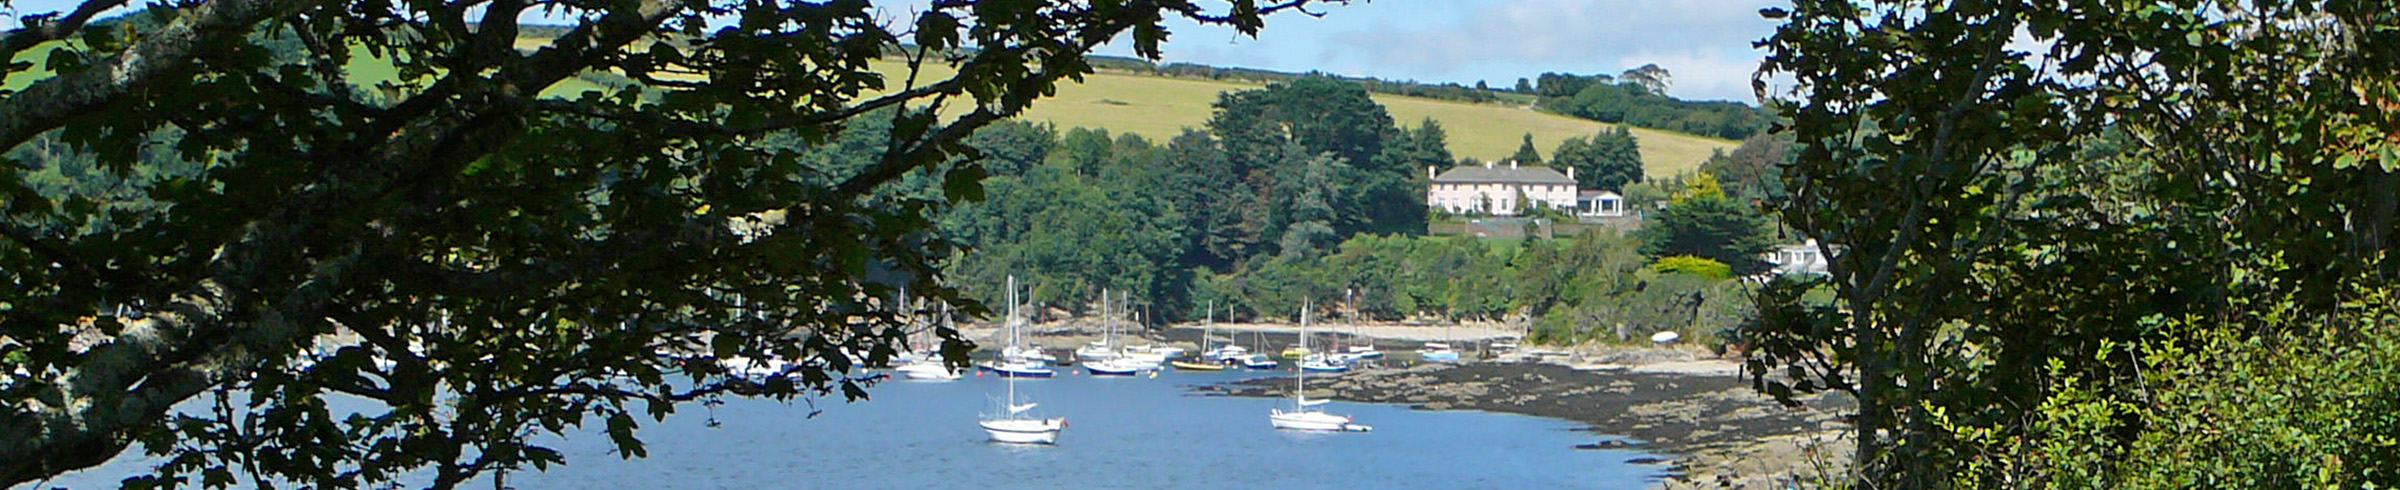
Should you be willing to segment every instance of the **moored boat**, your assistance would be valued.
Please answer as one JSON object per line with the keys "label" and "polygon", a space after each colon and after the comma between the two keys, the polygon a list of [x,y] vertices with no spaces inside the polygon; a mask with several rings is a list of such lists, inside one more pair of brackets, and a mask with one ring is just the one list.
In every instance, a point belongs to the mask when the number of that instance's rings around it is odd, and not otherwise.
{"label": "moored boat", "polygon": [[1012,376],[1007,382],[1008,391],[999,412],[985,416],[978,424],[993,441],[1005,443],[1032,444],[1055,444],[1059,435],[1067,425],[1064,417],[1044,418],[1030,416],[1026,413],[1036,407],[1036,403],[1018,403],[1015,380]]}
{"label": "moored boat", "polygon": [[1319,356],[1311,356],[1298,363],[1298,368],[1304,371],[1313,372],[1347,372],[1350,368],[1350,364],[1329,359]]}
{"label": "moored boat", "polygon": [[1008,378],[1028,377],[1033,378],[1046,378],[1054,376],[1055,372],[1049,368],[1048,356],[1044,355],[1037,349],[1030,349],[1023,347],[1019,330],[1017,310],[1017,303],[1014,276],[1009,276],[1006,300],[1009,304],[1007,315],[1004,320],[1010,335],[1010,345],[1004,350],[1000,359],[982,364],[982,368]]}
{"label": "moored boat", "polygon": [[1304,346],[1300,345],[1296,345],[1283,350],[1279,353],[1281,357],[1288,359],[1302,359],[1310,355],[1311,351]]}
{"label": "moored boat", "polygon": [[936,381],[956,380],[962,377],[937,357],[908,364],[895,369],[906,379],[913,380]]}
{"label": "moored boat", "polygon": [[987,363],[981,366],[985,370],[1004,377],[1017,378],[1047,378],[1055,376],[1055,372],[1047,364],[1036,361],[1001,361]]}
{"label": "moored boat", "polygon": [[1425,361],[1434,362],[1455,362],[1459,360],[1459,354],[1446,343],[1427,342],[1419,351],[1420,358]]}
{"label": "moored boat", "polygon": [[1227,365],[1222,363],[1206,362],[1199,360],[1175,360],[1170,362],[1171,366],[1179,370],[1208,371],[1221,371],[1227,369]]}
{"label": "moored boat", "polygon": [[1261,370],[1267,370],[1276,369],[1280,366],[1278,362],[1266,355],[1262,354],[1250,354],[1239,359],[1239,363],[1246,369]]}
{"label": "moored boat", "polygon": [[[1315,407],[1325,404],[1326,400],[1312,401],[1306,398],[1305,381],[1308,371],[1303,360],[1303,368],[1295,376],[1294,405],[1293,410],[1271,409],[1270,422],[1275,429],[1309,431],[1356,431],[1361,432],[1372,430],[1368,426],[1356,424],[1351,416],[1327,413]],[[1309,305],[1304,303],[1301,326],[1301,342],[1304,349],[1309,315]]]}
{"label": "moored boat", "polygon": [[1082,365],[1089,374],[1100,376],[1133,376],[1146,369],[1155,369],[1155,365],[1151,365],[1127,359],[1121,358],[1087,362]]}

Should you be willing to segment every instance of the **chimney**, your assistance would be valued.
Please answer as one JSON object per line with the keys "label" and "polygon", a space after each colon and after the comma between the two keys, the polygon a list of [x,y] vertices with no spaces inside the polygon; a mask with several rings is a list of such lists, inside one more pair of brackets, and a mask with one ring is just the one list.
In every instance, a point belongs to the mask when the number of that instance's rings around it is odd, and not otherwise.
{"label": "chimney", "polygon": [[1570,181],[1575,181],[1575,169],[1571,166],[1567,168],[1567,176]]}
{"label": "chimney", "polygon": [[1484,163],[1485,168],[1489,169],[1494,167],[1495,161],[1488,161]]}
{"label": "chimney", "polygon": [[1427,177],[1430,181],[1436,177],[1436,167],[1431,165],[1426,166],[1427,172]]}
{"label": "chimney", "polygon": [[1510,169],[1514,170],[1518,168],[1518,162],[1512,159],[1510,162],[1511,164]]}

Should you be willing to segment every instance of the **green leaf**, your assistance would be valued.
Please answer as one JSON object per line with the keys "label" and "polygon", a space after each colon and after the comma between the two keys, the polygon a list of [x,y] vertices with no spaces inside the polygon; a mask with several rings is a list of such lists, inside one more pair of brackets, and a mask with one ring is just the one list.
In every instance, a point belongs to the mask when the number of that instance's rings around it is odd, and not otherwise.
{"label": "green leaf", "polygon": [[957,166],[945,172],[943,187],[946,199],[955,204],[960,204],[983,201],[986,196],[983,181],[987,176],[983,166],[975,164]]}
{"label": "green leaf", "polygon": [[960,25],[956,18],[945,12],[936,10],[927,12],[918,18],[915,35],[916,43],[920,46],[937,51],[946,49],[954,45],[957,38],[957,31]]}

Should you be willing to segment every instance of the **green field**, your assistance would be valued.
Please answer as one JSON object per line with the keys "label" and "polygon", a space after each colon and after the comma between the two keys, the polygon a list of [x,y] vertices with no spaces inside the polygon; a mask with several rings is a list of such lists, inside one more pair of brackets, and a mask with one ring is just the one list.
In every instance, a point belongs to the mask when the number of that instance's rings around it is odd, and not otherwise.
{"label": "green field", "polygon": [[[1217,92],[1258,88],[1252,84],[1107,73],[1089,75],[1083,83],[1062,86],[1055,97],[1038,102],[1022,117],[1066,127],[1091,127],[1142,134],[1157,139],[1170,137],[1186,127],[1200,127],[1208,120]],[[1446,131],[1453,154],[1490,161],[1506,158],[1516,150],[1525,134],[1530,133],[1545,157],[1566,137],[1595,135],[1609,124],[1532,111],[1525,108],[1377,94],[1372,96],[1403,126],[1412,126],[1429,117],[1440,122]],[[1717,149],[1729,150],[1739,142],[1633,127],[1641,146],[1646,174],[1657,178],[1694,170]]]}
{"label": "green field", "polygon": [[[1025,119],[1052,123],[1062,128],[1080,127],[1099,128],[1119,133],[1138,133],[1156,140],[1168,139],[1186,128],[1199,128],[1206,123],[1219,92],[1260,88],[1257,84],[1112,73],[1088,75],[1083,82],[1062,85],[1055,96],[1038,102],[1023,115]],[[1489,161],[1506,158],[1516,150],[1523,135],[1530,133],[1545,157],[1564,138],[1597,134],[1609,124],[1538,112],[1520,106],[1470,103],[1377,94],[1372,97],[1383,104],[1401,126],[1413,126],[1428,117],[1439,121],[1446,129],[1453,154]],[[1716,149],[1730,150],[1737,142],[1635,127],[1647,174],[1653,177],[1669,176],[1694,170]],[[389,65],[371,59],[360,49],[347,68],[362,87],[396,77]],[[38,46],[19,55],[17,60],[35,63],[35,71],[8,77],[0,86],[13,90],[49,74],[39,68],[51,47]],[[543,91],[550,96],[568,96],[599,87],[572,77]],[[878,62],[876,69],[889,75],[889,83],[896,88],[903,80],[899,61]],[[938,80],[952,74],[946,67],[936,67],[920,75],[920,80]],[[537,48],[544,42],[528,39],[519,41],[520,48]]]}
{"label": "green field", "polygon": [[[1186,129],[1203,127],[1211,114],[1219,92],[1260,88],[1258,84],[1102,72],[1087,76],[1082,83],[1063,84],[1055,96],[1037,102],[1021,118],[1050,123],[1062,128],[1083,127],[1135,133],[1161,141]],[[1371,97],[1385,106],[1399,124],[1410,127],[1429,117],[1439,121],[1447,132],[1453,154],[1485,160],[1497,160],[1511,156],[1528,132],[1545,156],[1567,137],[1595,135],[1610,124],[1533,111],[1520,107],[1376,94]],[[1739,142],[1643,128],[1631,128],[1640,143],[1647,175],[1660,177],[1693,171],[1717,149],[1729,150]],[[904,65],[893,60],[875,64],[895,88],[903,81]],[[919,75],[919,81],[944,79],[953,73],[945,67],[931,67]]]}
{"label": "green field", "polygon": [[51,42],[36,45],[16,55],[11,62],[23,62],[32,64],[31,71],[7,74],[5,80],[0,80],[0,89],[15,91],[21,89],[36,80],[49,77],[51,73],[44,68],[49,57],[49,53],[63,45],[57,42]]}

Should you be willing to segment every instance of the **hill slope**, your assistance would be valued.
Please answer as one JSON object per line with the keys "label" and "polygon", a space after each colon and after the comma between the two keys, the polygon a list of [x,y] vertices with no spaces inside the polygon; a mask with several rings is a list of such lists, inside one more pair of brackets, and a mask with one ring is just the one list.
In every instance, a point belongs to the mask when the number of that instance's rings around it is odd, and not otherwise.
{"label": "hill slope", "polygon": [[[1081,84],[1061,85],[1056,96],[1038,102],[1021,117],[1029,120],[1049,122],[1062,128],[1083,127],[1137,133],[1157,141],[1172,137],[1186,127],[1199,128],[1205,125],[1219,92],[1261,88],[1257,84],[1102,72],[1088,76]],[[1399,124],[1410,127],[1429,117],[1439,121],[1447,132],[1453,154],[1489,161],[1507,158],[1515,152],[1524,134],[1531,133],[1537,148],[1546,156],[1567,137],[1593,135],[1613,125],[1534,111],[1527,108],[1379,94],[1370,97],[1384,105]],[[1631,129],[1639,141],[1647,175],[1655,179],[1695,170],[1716,149],[1730,150],[1739,142],[1636,127]],[[894,62],[877,66],[897,83],[902,65]],[[923,76],[947,77],[947,71],[931,70]]]}
{"label": "hill slope", "polygon": [[[1183,129],[1204,127],[1220,92],[1260,88],[1254,83],[1161,77],[1104,72],[1088,76],[1081,84],[1062,85],[1055,97],[1038,102],[1023,117],[1029,120],[1048,122],[1063,128],[1077,127],[1098,128],[1120,133],[1137,133],[1157,141],[1171,138]],[[1454,155],[1489,161],[1506,158],[1514,152],[1527,132],[1545,156],[1567,137],[1595,135],[1610,124],[1538,112],[1524,107],[1468,103],[1373,93],[1401,126],[1412,126],[1429,117],[1442,123]],[[1738,142],[1643,128],[1631,128],[1640,143],[1646,174],[1653,179],[1695,170],[1715,149],[1731,150]],[[19,73],[0,83],[13,90],[48,75],[39,68],[51,46],[38,46],[16,57],[36,64],[34,73]],[[387,80],[394,76],[388,64],[376,63],[362,53],[350,65],[354,79]],[[544,91],[550,95],[567,96],[598,87],[578,79],[569,79]],[[897,85],[902,65],[896,61],[877,64]],[[951,75],[946,69],[936,67],[923,76],[941,78]],[[530,38],[520,42],[521,47],[537,47],[543,42]]]}

